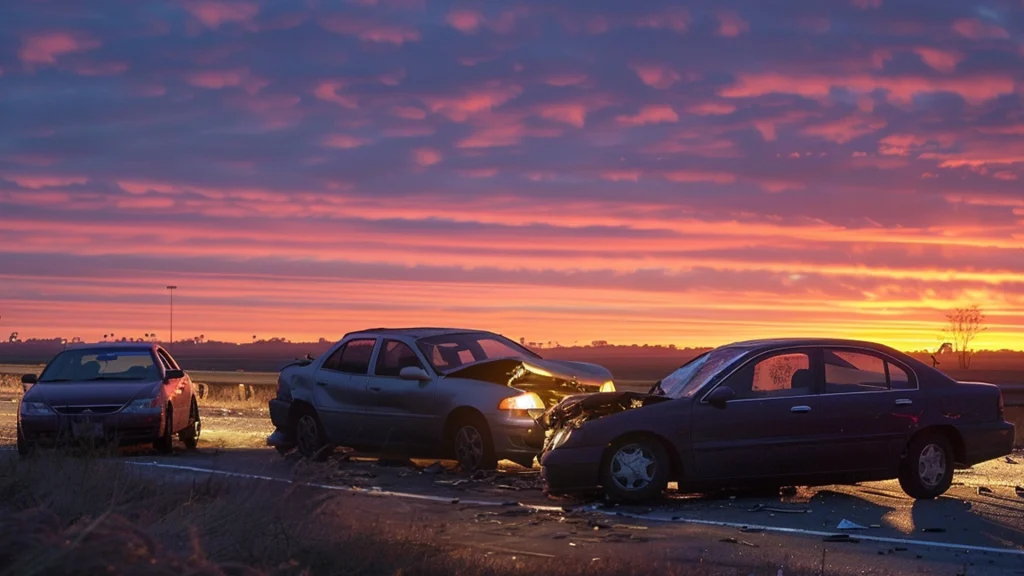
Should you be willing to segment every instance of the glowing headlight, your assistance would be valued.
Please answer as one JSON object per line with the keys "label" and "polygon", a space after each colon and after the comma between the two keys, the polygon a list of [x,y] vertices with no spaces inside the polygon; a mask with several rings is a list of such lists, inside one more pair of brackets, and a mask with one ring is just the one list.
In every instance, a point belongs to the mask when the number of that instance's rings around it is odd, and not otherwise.
{"label": "glowing headlight", "polygon": [[616,390],[613,380],[610,380],[603,383],[599,391],[603,393],[604,392],[615,392]]}
{"label": "glowing headlight", "polygon": [[573,429],[570,427],[565,427],[556,431],[551,438],[548,450],[556,449],[565,443],[569,438]]}
{"label": "glowing headlight", "polygon": [[529,392],[516,396],[505,398],[498,406],[499,410],[516,410],[520,411],[540,409],[545,409],[542,399],[535,393]]}
{"label": "glowing headlight", "polygon": [[20,407],[22,416],[46,416],[56,414],[46,403],[40,402],[22,402]]}
{"label": "glowing headlight", "polygon": [[133,401],[122,409],[122,413],[145,413],[158,412],[160,409],[159,398],[150,398],[148,399],[138,399]]}

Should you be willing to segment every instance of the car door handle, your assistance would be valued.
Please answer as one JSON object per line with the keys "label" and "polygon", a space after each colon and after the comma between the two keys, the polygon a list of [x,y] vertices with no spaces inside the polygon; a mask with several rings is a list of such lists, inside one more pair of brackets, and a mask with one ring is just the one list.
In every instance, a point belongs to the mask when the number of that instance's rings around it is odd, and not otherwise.
{"label": "car door handle", "polygon": [[791,408],[791,412],[794,413],[808,413],[811,411],[811,407],[807,406],[795,406]]}
{"label": "car door handle", "polygon": [[327,386],[327,382],[321,381],[317,381],[316,384],[320,386]]}
{"label": "car door handle", "polygon": [[381,387],[377,386],[369,386],[369,390],[376,392],[380,392],[381,391]]}
{"label": "car door handle", "polygon": [[898,399],[895,401],[895,405],[900,406],[905,406],[912,405],[913,403],[911,399]]}

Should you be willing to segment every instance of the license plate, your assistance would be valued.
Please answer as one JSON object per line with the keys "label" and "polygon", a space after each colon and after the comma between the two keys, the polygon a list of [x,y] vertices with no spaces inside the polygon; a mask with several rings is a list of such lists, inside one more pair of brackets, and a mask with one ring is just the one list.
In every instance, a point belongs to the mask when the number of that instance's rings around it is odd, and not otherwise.
{"label": "license plate", "polygon": [[103,436],[103,427],[101,423],[82,422],[80,423],[72,423],[72,432],[75,437],[80,438],[99,438]]}

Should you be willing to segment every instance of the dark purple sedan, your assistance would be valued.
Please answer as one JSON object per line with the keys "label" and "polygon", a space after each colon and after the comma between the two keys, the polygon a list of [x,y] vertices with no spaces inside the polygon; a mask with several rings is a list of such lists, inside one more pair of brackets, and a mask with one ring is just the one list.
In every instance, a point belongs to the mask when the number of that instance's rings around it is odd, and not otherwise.
{"label": "dark purple sedan", "polygon": [[537,421],[548,430],[545,447],[540,459],[549,493],[601,490],[612,500],[641,501],[658,497],[670,481],[678,482],[681,490],[833,484],[896,479],[907,494],[918,499],[936,498],[950,488],[954,470],[1001,457],[1013,451],[1014,426],[1004,420],[1001,389],[989,384],[956,382],[937,370],[891,348],[867,342],[819,339],[789,339],[734,343],[700,355],[655,384],[648,393],[619,392],[569,397],[548,411]]}
{"label": "dark purple sedan", "polygon": [[151,443],[160,452],[170,452],[174,435],[189,449],[197,447],[201,424],[193,383],[168,352],[158,345],[146,343],[81,344],[62,351],[49,362],[40,376],[26,375],[22,380],[27,389],[21,401],[17,425],[17,444],[20,455],[28,455],[36,446],[80,442],[126,445]]}

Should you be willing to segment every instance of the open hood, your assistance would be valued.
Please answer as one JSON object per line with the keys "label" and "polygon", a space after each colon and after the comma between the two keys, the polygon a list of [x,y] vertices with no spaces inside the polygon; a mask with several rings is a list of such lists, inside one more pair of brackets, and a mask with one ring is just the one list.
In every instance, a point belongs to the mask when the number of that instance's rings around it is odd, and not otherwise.
{"label": "open hood", "polygon": [[577,427],[587,421],[625,411],[670,400],[667,396],[646,394],[626,391],[611,392],[570,396],[548,410],[535,421],[544,429],[549,430],[568,426]]}
{"label": "open hood", "polygon": [[604,367],[592,364],[573,362],[535,359],[504,358],[477,362],[457,369],[445,374],[445,378],[460,378],[488,382],[536,393],[547,407],[553,406],[569,396],[596,392],[606,385],[613,386],[611,373]]}

